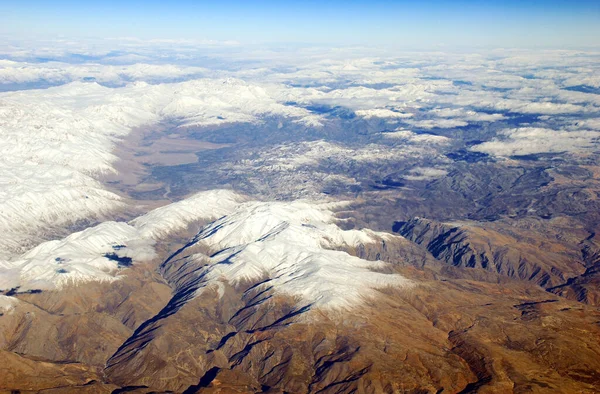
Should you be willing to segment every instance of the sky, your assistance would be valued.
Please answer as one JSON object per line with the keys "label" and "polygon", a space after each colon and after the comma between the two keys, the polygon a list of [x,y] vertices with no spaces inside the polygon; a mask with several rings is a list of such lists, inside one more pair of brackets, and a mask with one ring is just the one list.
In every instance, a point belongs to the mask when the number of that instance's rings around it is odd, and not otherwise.
{"label": "sky", "polygon": [[282,43],[286,42],[331,45],[368,45],[410,47],[522,47],[579,48],[600,46],[600,1],[596,0],[448,1],[383,1],[379,0],[285,1],[135,1],[53,1],[1,0],[0,5],[0,34],[12,37],[32,38],[41,37],[98,38],[133,37],[144,39],[181,39],[235,41],[244,44]]}

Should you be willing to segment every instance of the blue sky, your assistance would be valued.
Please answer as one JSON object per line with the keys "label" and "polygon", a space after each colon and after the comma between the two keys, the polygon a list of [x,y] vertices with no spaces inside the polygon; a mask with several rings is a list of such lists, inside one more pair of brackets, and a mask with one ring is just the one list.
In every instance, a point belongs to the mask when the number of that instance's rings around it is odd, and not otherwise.
{"label": "blue sky", "polygon": [[570,1],[547,0],[527,1],[403,1],[355,0],[337,1],[221,1],[217,2],[191,1],[53,1],[1,0],[0,5],[0,33],[17,37],[53,36],[110,38],[117,37],[206,39],[211,40],[231,40],[247,43],[291,42],[325,44],[348,44],[416,47],[455,46],[574,47],[600,46],[600,0]]}

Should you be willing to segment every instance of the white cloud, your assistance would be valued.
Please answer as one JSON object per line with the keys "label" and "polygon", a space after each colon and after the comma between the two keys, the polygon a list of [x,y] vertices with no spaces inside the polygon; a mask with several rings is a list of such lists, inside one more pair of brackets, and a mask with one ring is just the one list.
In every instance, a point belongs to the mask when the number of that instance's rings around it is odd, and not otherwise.
{"label": "white cloud", "polygon": [[538,128],[518,128],[503,130],[500,134],[503,138],[496,138],[490,141],[473,146],[472,150],[486,153],[498,156],[505,156],[522,155],[542,153],[573,152],[597,146],[600,142],[600,132],[587,130],[571,131],[559,131],[550,129]]}
{"label": "white cloud", "polygon": [[445,176],[448,172],[445,170],[440,168],[426,167],[417,167],[410,170],[408,175],[403,176],[404,179],[411,180],[429,180],[439,178]]}
{"label": "white cloud", "polygon": [[600,118],[591,118],[587,119],[584,119],[573,122],[573,125],[569,128],[574,129],[586,129],[599,130],[600,132]]}
{"label": "white cloud", "polygon": [[517,105],[510,106],[513,102],[506,101],[507,104],[505,108],[513,112],[532,114],[570,114],[584,112],[586,109],[582,106],[566,103],[539,102],[525,103],[514,103]]}
{"label": "white cloud", "polygon": [[393,111],[388,109],[379,108],[377,109],[365,110],[361,110],[355,111],[355,114],[366,119],[377,118],[391,118],[396,119],[409,118],[414,115],[411,113],[405,113]]}
{"label": "white cloud", "polygon": [[[54,84],[62,84],[75,81],[92,80],[100,83],[121,84],[133,81],[167,81],[182,78],[199,78],[211,74],[210,70],[199,67],[187,67],[171,65],[159,65],[139,63],[120,66],[95,64],[73,65],[59,62],[41,63],[35,63],[15,62],[7,60],[0,60],[0,84],[21,84],[43,82]],[[139,60],[135,55],[127,55],[133,60]]]}
{"label": "white cloud", "polygon": [[506,118],[501,114],[490,114],[478,112],[471,110],[467,110],[463,108],[437,108],[427,112],[427,116],[434,116],[442,118],[457,118],[461,120],[467,121],[480,122],[491,122]]}
{"label": "white cloud", "polygon": [[446,144],[450,142],[450,139],[444,136],[440,136],[431,134],[418,134],[408,130],[400,129],[395,131],[382,133],[382,135],[386,138],[404,140],[418,145],[425,144]]}
{"label": "white cloud", "polygon": [[438,119],[412,120],[405,121],[405,123],[409,124],[419,129],[447,128],[463,127],[468,125],[468,122],[462,120],[454,119],[446,119],[440,118]]}

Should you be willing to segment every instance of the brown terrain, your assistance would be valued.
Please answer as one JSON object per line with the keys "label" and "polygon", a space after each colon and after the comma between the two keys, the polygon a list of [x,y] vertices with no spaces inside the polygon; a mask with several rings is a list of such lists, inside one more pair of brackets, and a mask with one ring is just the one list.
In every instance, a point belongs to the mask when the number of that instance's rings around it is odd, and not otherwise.
{"label": "brown terrain", "polygon": [[102,181],[114,191],[121,194],[131,195],[137,193],[146,193],[157,192],[161,195],[151,201],[143,201],[152,207],[159,206],[161,202],[170,201],[169,194],[169,185],[154,180],[148,176],[152,166],[174,166],[185,164],[194,163],[198,161],[197,153],[200,154],[204,151],[222,148],[229,144],[219,144],[197,140],[190,135],[190,131],[185,128],[178,128],[174,130],[167,124],[149,126],[133,130],[118,143],[113,153],[119,158],[113,165],[116,172],[103,175]]}
{"label": "brown terrain", "polygon": [[[396,233],[394,240],[343,248],[348,253],[369,260],[382,260],[392,264],[389,273],[397,272],[414,281],[413,288],[385,288],[349,310],[324,310],[277,293],[268,285],[271,278],[220,287],[205,282],[202,269],[207,261],[189,257],[199,252],[209,256],[217,251],[189,241],[203,223],[193,223],[188,230],[158,242],[159,256],[153,262],[135,263],[121,272],[123,279],[110,283],[93,283],[52,291],[15,294],[20,303],[0,315],[0,392],[46,393],[478,393],[600,393],[600,237],[598,227],[600,178],[597,166],[558,165],[554,168],[538,163],[455,162],[445,178],[410,183],[395,173],[389,188],[363,189],[355,193],[356,205],[338,214],[345,227],[370,228]],[[198,140],[191,130],[164,125],[160,134],[154,130],[136,130],[116,148],[118,175],[106,175],[104,182],[146,209],[171,201],[171,186],[184,182],[176,171],[160,179],[151,175],[152,166],[199,165],[197,152],[214,152],[228,144]],[[196,175],[221,181],[222,173],[194,167]],[[192,186],[214,187],[201,178]],[[365,170],[351,162],[346,172]],[[195,190],[184,184],[178,194]]]}
{"label": "brown terrain", "polygon": [[[221,288],[208,287],[196,297],[196,292],[203,284],[201,260],[186,257],[192,253],[211,253],[197,243],[168,258],[191,234],[180,234],[161,247],[161,257],[149,264],[136,264],[123,271],[124,279],[108,284],[88,284],[59,291],[17,295],[21,303],[0,317],[0,355],[3,359],[0,388],[7,392],[74,392],[280,393],[470,393],[592,393],[600,391],[600,312],[597,308],[597,288],[591,279],[599,261],[594,237],[588,239],[578,255],[568,247],[570,241],[553,238],[536,230],[536,222],[481,224],[464,222],[438,223],[420,218],[396,224],[395,230],[406,238],[357,247],[346,251],[368,259],[380,259],[393,263],[396,271],[413,280],[416,286],[406,289],[383,288],[378,295],[349,310],[320,310],[274,293],[271,288],[256,286],[270,279]],[[570,225],[557,219],[555,226]]]}

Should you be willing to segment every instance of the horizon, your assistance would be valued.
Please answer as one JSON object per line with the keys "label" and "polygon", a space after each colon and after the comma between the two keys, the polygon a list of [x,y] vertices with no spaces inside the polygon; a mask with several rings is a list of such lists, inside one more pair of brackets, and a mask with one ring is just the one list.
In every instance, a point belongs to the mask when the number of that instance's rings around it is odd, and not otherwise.
{"label": "horizon", "polygon": [[168,4],[133,1],[122,3],[114,1],[81,3],[70,1],[43,2],[39,1],[9,2],[0,5],[0,11],[4,16],[0,34],[9,40],[70,39],[94,38],[105,39],[136,38],[142,40],[187,40],[220,43],[236,43],[243,46],[269,45],[370,46],[391,48],[431,49],[440,48],[553,48],[560,49],[597,48],[600,35],[600,2],[588,1],[538,1],[516,2],[436,1],[418,5],[405,1],[359,1],[343,2],[335,0],[322,5],[314,2],[285,2],[263,1],[248,3],[237,1],[213,4],[178,1]]}

